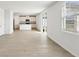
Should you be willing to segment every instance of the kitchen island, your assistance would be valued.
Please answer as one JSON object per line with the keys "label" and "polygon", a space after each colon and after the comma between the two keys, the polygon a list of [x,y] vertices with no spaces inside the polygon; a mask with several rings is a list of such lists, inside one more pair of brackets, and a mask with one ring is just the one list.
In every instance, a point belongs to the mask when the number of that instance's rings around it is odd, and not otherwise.
{"label": "kitchen island", "polygon": [[31,30],[31,24],[30,23],[22,22],[20,24],[20,30]]}

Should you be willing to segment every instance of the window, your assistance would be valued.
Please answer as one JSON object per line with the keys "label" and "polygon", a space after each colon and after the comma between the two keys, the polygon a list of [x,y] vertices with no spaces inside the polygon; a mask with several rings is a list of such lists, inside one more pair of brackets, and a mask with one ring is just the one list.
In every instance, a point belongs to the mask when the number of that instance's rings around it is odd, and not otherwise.
{"label": "window", "polygon": [[67,2],[69,1],[65,2],[64,7],[62,9],[63,14],[62,12],[63,24],[63,28],[65,31],[74,32],[79,32],[79,2],[72,1],[74,2],[71,1]]}

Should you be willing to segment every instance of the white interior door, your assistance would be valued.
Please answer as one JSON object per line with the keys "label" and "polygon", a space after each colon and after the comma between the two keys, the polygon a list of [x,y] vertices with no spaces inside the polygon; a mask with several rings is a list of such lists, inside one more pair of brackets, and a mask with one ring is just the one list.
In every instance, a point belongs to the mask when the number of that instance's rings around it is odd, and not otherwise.
{"label": "white interior door", "polygon": [[4,34],[4,12],[1,8],[0,11],[0,36]]}

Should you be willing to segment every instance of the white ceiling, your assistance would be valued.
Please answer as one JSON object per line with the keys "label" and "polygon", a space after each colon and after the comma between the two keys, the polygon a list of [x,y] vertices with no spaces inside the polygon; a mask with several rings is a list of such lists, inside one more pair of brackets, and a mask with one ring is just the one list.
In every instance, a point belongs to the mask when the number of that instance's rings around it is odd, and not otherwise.
{"label": "white ceiling", "polygon": [[0,1],[0,8],[11,10],[15,12],[17,14],[30,15],[35,15],[39,13],[49,6],[51,4],[55,2],[53,1]]}

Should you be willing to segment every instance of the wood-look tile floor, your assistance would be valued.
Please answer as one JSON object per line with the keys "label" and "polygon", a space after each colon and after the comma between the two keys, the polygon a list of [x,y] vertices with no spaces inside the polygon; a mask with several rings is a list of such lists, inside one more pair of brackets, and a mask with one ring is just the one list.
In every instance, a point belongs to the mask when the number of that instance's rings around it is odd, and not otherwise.
{"label": "wood-look tile floor", "polygon": [[35,31],[15,31],[13,34],[9,35],[5,35],[0,37],[0,56],[3,57],[73,57],[73,55],[72,55],[58,45],[51,40],[47,38],[47,37],[46,33],[43,33]]}

